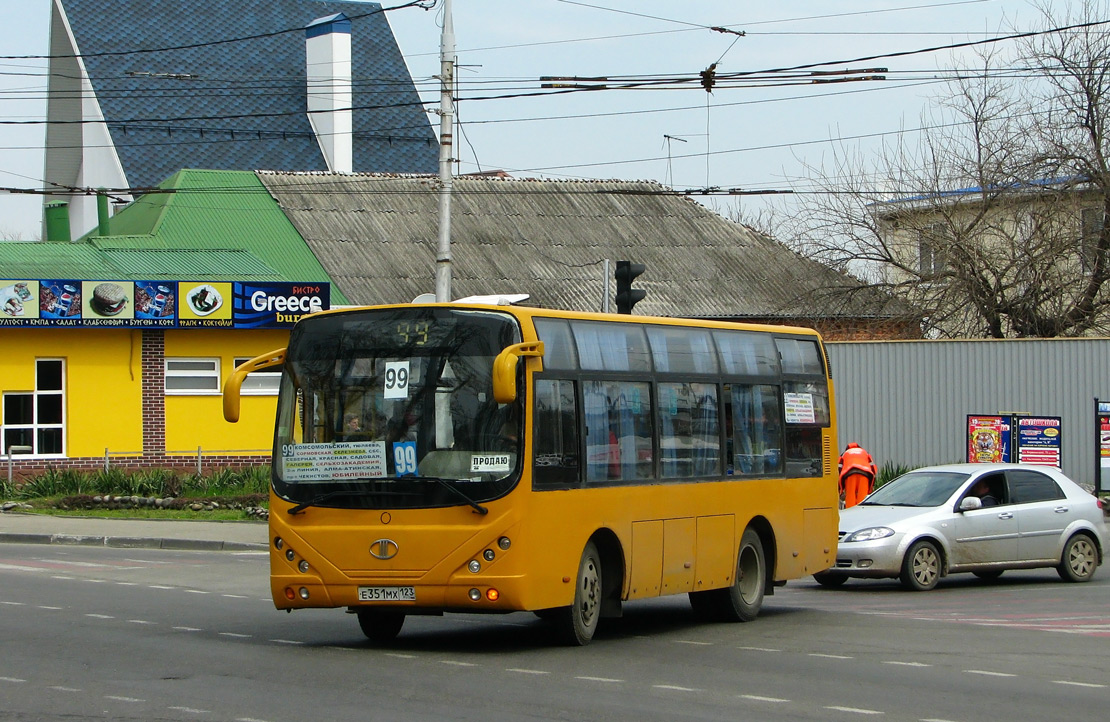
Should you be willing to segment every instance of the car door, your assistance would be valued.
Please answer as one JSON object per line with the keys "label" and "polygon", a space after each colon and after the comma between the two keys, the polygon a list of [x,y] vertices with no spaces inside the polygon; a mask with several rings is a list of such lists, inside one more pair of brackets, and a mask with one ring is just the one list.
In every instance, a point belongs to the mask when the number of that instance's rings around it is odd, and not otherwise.
{"label": "car door", "polygon": [[1022,562],[1052,560],[1058,560],[1061,553],[1061,536],[1071,517],[1069,502],[1060,486],[1048,475],[1038,471],[1027,469],[1006,470],[1007,485],[1011,507],[1017,521],[1020,534],[1018,541],[1018,557]]}
{"label": "car door", "polygon": [[[1019,528],[1010,507],[1006,505],[1001,491],[1005,483],[1003,473],[994,473],[985,477],[991,485],[993,494],[1002,501],[998,505],[954,513],[950,522],[952,529],[951,566],[955,567],[1017,561],[1018,555]],[[969,490],[977,480],[968,485]]]}

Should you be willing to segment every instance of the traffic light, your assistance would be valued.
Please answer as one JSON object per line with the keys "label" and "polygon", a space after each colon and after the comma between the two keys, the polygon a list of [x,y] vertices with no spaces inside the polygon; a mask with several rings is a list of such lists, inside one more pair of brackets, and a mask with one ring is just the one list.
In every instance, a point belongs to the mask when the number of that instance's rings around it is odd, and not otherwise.
{"label": "traffic light", "polygon": [[631,285],[633,280],[645,271],[645,265],[622,260],[616,262],[615,276],[616,282],[616,304],[618,313],[630,314],[633,306],[647,295],[647,291],[640,289],[633,289]]}

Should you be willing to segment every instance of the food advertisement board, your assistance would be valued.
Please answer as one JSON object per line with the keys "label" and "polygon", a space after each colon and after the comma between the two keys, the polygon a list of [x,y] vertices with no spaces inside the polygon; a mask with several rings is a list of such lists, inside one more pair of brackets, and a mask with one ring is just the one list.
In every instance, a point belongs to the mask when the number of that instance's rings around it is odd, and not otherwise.
{"label": "food advertisement board", "polygon": [[0,279],[0,327],[206,328],[257,329],[291,328],[301,316],[330,308],[330,283],[276,283],[266,282],[79,279]]}

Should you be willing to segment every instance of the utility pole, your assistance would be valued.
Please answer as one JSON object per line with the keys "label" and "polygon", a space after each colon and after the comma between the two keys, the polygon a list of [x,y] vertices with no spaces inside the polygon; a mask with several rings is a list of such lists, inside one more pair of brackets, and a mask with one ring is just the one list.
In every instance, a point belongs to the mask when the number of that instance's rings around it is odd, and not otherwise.
{"label": "utility pole", "polygon": [[436,266],[435,298],[438,303],[451,301],[452,270],[451,265],[451,222],[450,213],[452,186],[453,113],[453,80],[455,57],[455,41],[452,16],[451,0],[444,0],[443,27],[441,37],[441,86],[439,176],[440,181],[439,200],[439,227]]}

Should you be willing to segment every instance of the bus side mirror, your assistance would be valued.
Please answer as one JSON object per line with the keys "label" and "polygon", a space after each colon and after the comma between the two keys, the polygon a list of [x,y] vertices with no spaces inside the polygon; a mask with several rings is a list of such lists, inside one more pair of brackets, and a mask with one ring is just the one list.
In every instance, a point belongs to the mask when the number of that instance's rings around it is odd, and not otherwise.
{"label": "bus side mirror", "polygon": [[233,423],[239,421],[240,411],[240,389],[245,378],[251,372],[282,365],[286,356],[286,349],[282,348],[262,355],[248,361],[235,368],[232,373],[225,382],[223,390],[223,413],[226,421]]}
{"label": "bus side mirror", "polygon": [[516,369],[519,358],[523,356],[542,357],[544,353],[544,342],[524,342],[507,347],[498,354],[493,363],[493,395],[496,402],[502,404],[511,403],[516,400],[517,393],[516,382]]}

